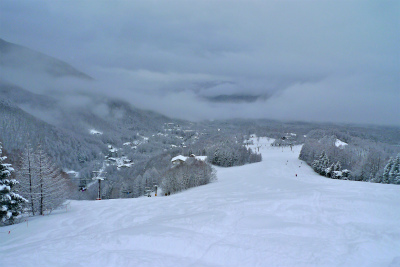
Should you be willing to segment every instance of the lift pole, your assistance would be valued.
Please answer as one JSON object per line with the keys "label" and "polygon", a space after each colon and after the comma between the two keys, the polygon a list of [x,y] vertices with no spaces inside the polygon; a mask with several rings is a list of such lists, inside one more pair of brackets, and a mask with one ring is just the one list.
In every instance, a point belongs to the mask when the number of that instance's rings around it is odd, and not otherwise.
{"label": "lift pole", "polygon": [[95,200],[101,200],[101,181],[105,179],[105,178],[100,176],[100,174],[106,173],[107,172],[99,171],[94,171],[92,172],[96,175],[93,179],[92,177],[92,180],[98,180],[98,186],[99,184],[98,193],[98,198]]}

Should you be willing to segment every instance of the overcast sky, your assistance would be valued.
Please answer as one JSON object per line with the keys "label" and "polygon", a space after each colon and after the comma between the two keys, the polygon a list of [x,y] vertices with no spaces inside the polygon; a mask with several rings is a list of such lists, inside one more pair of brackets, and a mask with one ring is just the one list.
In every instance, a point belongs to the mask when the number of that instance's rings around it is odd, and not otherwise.
{"label": "overcast sky", "polygon": [[171,1],[106,1],[38,0],[32,1],[0,0],[0,37],[7,41],[23,45],[65,61],[95,78],[94,86],[89,89],[110,96],[124,98],[138,107],[155,110],[169,116],[193,120],[241,117],[312,121],[347,122],[400,125],[400,1],[218,1]]}

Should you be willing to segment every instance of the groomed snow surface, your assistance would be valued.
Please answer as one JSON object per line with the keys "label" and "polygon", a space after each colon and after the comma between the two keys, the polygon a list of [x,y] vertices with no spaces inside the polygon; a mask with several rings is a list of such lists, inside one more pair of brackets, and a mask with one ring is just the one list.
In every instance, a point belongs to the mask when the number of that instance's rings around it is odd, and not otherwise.
{"label": "groomed snow surface", "polygon": [[[26,223],[0,228],[0,266],[26,267],[37,266],[87,267],[92,266],[174,266],[314,266],[400,266],[400,186],[335,180],[316,175],[312,170],[298,159],[300,147],[284,148],[271,147],[266,139],[261,139],[263,159],[261,163],[229,168],[218,168],[218,181],[211,184],[166,197],[93,201],[72,201],[69,210],[59,211],[48,216],[31,218],[27,227]],[[255,146],[260,144],[254,139]]]}

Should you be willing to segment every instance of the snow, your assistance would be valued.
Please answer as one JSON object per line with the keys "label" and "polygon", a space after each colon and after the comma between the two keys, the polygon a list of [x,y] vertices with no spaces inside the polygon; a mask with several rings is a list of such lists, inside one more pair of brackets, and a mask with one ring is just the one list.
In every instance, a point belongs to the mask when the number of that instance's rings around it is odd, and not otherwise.
{"label": "snow", "polygon": [[172,158],[171,161],[171,162],[180,161],[186,161],[187,157],[186,157],[182,155],[178,155],[178,156]]}
{"label": "snow", "polygon": [[262,162],[239,167],[217,168],[219,181],[166,197],[159,197],[94,201],[71,201],[70,210],[56,211],[48,216],[29,218],[29,227],[24,223],[0,228],[0,266],[61,266],[66,267],[107,266],[200,266],[204,267],[223,266],[400,266],[400,186],[330,179],[315,174],[310,167],[298,160],[300,146],[293,147],[293,152],[288,148],[271,147],[266,139],[260,138]]}
{"label": "snow", "polygon": [[[186,161],[188,157],[182,155],[178,155],[178,156],[172,158],[171,161],[172,162]],[[194,156],[194,158],[201,161],[205,161],[207,160],[207,156]]]}
{"label": "snow", "polygon": [[117,152],[118,150],[118,149],[113,147],[112,145],[108,145],[108,147],[109,151],[113,153],[113,152]]}
{"label": "snow", "polygon": [[101,135],[104,133],[99,131],[98,131],[94,129],[91,129],[90,132],[90,134],[95,135]]}
{"label": "snow", "polygon": [[129,168],[130,167],[134,164],[134,163],[125,156],[119,158],[115,158],[116,164],[118,169],[125,167]]}
{"label": "snow", "polygon": [[336,139],[335,144],[335,146],[339,148],[344,148],[347,144],[348,146],[348,144],[338,139]]}
{"label": "snow", "polygon": [[202,161],[206,161],[207,160],[207,156],[195,156],[196,159]]}
{"label": "snow", "polygon": [[4,190],[8,192],[11,190],[11,187],[7,185],[0,185],[0,191],[4,191]]}
{"label": "snow", "polygon": [[74,176],[75,178],[79,178],[79,172],[72,170],[67,170],[66,173],[71,176]]}

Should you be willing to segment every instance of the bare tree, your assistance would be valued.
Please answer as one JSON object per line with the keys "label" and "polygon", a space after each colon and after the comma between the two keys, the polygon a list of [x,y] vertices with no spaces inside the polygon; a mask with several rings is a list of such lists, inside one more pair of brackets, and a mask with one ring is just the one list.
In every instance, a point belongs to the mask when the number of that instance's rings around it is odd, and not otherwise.
{"label": "bare tree", "polygon": [[28,209],[34,216],[37,211],[38,207],[37,198],[37,194],[38,184],[37,177],[35,172],[34,153],[33,148],[29,142],[22,153],[20,160],[21,168],[17,171],[17,175],[19,182],[19,186],[21,194],[27,199],[29,200]]}
{"label": "bare tree", "polygon": [[35,172],[37,183],[37,193],[36,193],[39,204],[39,214],[43,215],[45,210],[52,210],[60,205],[65,201],[69,187],[66,180],[63,176],[60,169],[52,162],[48,156],[40,146],[39,146],[35,154],[35,166],[36,172]]}

